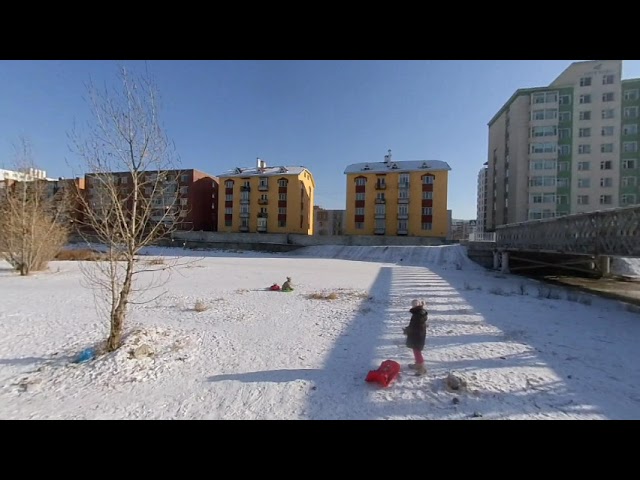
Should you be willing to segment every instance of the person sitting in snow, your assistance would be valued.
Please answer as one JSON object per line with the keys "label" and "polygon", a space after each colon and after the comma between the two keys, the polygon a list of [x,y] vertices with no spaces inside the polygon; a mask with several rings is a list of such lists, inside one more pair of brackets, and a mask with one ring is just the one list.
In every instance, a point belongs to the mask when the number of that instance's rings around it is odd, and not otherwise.
{"label": "person sitting in snow", "polygon": [[424,307],[424,302],[420,300],[414,299],[411,303],[410,313],[412,314],[409,325],[403,329],[403,333],[407,335],[406,346],[412,349],[416,363],[409,365],[409,368],[414,369],[417,375],[422,375],[426,373],[426,369],[424,365],[424,360],[422,353],[425,343],[428,314]]}
{"label": "person sitting in snow", "polygon": [[286,292],[293,291],[293,289],[291,281],[291,277],[286,277],[286,281],[283,283],[282,290]]}

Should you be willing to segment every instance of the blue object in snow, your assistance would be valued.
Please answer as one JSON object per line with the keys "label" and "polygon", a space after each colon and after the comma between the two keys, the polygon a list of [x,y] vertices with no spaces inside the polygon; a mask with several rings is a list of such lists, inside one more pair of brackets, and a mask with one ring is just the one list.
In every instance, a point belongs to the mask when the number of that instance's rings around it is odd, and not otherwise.
{"label": "blue object in snow", "polygon": [[87,348],[78,354],[78,355],[74,361],[74,363],[84,363],[89,361],[95,358],[95,351],[91,348]]}

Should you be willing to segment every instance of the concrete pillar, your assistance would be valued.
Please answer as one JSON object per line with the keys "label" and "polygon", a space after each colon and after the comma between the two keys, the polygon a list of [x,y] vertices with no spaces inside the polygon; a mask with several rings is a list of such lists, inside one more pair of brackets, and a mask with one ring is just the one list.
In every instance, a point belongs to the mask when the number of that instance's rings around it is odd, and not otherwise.
{"label": "concrete pillar", "polygon": [[493,256],[493,268],[494,270],[498,270],[500,266],[500,253],[496,251],[494,251]]}
{"label": "concrete pillar", "polygon": [[609,276],[610,276],[611,272],[611,257],[607,256],[598,256],[596,260],[597,262],[598,268],[604,277]]}
{"label": "concrete pillar", "polygon": [[505,251],[506,252],[502,252],[501,267],[501,273],[507,274],[510,273],[509,270],[509,253]]}

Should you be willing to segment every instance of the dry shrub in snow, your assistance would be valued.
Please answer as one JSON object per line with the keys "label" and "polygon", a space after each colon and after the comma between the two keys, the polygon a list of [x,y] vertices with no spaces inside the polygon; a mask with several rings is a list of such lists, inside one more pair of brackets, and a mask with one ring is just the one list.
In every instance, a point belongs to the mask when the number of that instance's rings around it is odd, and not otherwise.
{"label": "dry shrub in snow", "polygon": [[508,296],[509,294],[499,287],[495,288],[491,288],[489,291],[489,293],[496,295],[504,296]]}
{"label": "dry shrub in snow", "polygon": [[335,300],[338,298],[338,294],[335,292],[328,293],[315,292],[317,293],[313,293],[308,296],[309,299],[322,300]]}
{"label": "dry shrub in snow", "polygon": [[199,300],[195,302],[194,309],[197,312],[202,312],[208,310],[209,308],[203,301]]}
{"label": "dry shrub in snow", "polygon": [[153,258],[155,259],[147,260],[145,263],[148,265],[164,265],[165,263],[164,259],[162,258]]}

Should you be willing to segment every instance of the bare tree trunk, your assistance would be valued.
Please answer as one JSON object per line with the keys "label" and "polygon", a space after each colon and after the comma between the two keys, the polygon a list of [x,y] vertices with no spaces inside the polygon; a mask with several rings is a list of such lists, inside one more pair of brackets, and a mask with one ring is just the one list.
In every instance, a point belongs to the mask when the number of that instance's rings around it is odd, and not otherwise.
{"label": "bare tree trunk", "polygon": [[118,296],[118,301],[116,306],[111,315],[110,332],[107,342],[107,351],[111,352],[117,350],[120,346],[122,341],[124,321],[126,316],[127,306],[131,292],[132,282],[132,276],[134,268],[133,258],[127,262],[127,268],[122,287]]}

